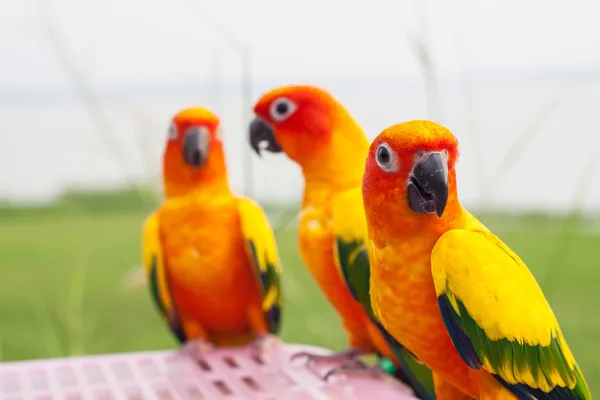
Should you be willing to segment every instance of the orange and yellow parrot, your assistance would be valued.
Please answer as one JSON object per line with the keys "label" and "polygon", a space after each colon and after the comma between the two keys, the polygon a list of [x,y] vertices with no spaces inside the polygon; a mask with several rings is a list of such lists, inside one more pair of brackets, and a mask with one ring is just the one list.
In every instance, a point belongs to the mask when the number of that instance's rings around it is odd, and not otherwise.
{"label": "orange and yellow parrot", "polygon": [[[256,117],[250,126],[250,143],[259,156],[262,147],[272,152],[283,152],[301,167],[305,182],[299,229],[299,247],[302,260],[339,315],[350,338],[350,349],[326,357],[302,353],[314,362],[351,359],[361,354],[374,352],[395,361],[398,377],[411,385],[416,393],[424,399],[434,399],[431,371],[417,361],[386,333],[373,316],[369,296],[369,262],[364,243],[367,236],[366,223],[360,189],[369,143],[362,130],[344,107],[327,92],[313,86],[286,86],[264,94],[253,107]],[[348,368],[346,373],[362,373],[357,369]]]}
{"label": "orange and yellow parrot", "polygon": [[219,133],[219,118],[204,108],[190,108],[177,113],[172,120],[163,157],[163,177],[165,201],[144,223],[142,253],[152,296],[166,322],[184,348],[199,356],[214,346],[227,346],[252,343],[255,350],[260,350],[267,340],[278,333],[281,321],[281,307],[280,264],[274,236],[268,221],[260,206],[248,198],[240,198],[233,195],[228,184],[223,145]]}
{"label": "orange and yellow parrot", "polygon": [[375,314],[392,336],[432,369],[438,399],[457,398],[445,395],[438,388],[444,385],[453,385],[466,396],[478,399],[558,399],[591,400],[591,395],[582,373],[566,343],[556,318],[536,281],[522,260],[461,205],[458,198],[455,166],[458,156],[458,141],[448,129],[429,121],[412,121],[388,127],[371,144],[363,180],[362,191],[369,232],[369,254],[371,262],[371,298]]}

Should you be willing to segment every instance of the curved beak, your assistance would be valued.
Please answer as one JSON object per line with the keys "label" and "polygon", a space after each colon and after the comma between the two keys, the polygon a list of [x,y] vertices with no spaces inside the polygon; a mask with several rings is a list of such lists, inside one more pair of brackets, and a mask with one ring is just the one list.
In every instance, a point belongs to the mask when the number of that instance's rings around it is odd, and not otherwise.
{"label": "curved beak", "polygon": [[282,152],[282,148],[276,140],[275,138],[274,131],[265,121],[258,117],[255,117],[250,124],[249,129],[249,138],[252,149],[256,152],[258,156],[261,156],[261,144],[266,143],[262,148],[263,149],[273,153],[277,153]]}
{"label": "curved beak", "polygon": [[440,219],[445,209],[448,198],[448,165],[446,156],[439,152],[429,152],[422,160],[415,164],[407,182],[407,193],[409,205],[414,212],[421,214],[430,214],[435,213]]}
{"label": "curved beak", "polygon": [[204,165],[208,158],[210,143],[210,138],[207,129],[202,127],[192,127],[187,129],[183,141],[183,157],[186,164],[193,168],[199,168]]}

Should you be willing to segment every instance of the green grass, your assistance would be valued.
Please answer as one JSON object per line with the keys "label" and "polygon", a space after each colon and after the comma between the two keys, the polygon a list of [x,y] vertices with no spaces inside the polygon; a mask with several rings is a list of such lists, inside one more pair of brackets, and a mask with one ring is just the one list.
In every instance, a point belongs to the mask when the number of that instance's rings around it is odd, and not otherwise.
{"label": "green grass", "polygon": [[[140,264],[140,234],[143,220],[153,205],[153,201],[132,201],[128,195],[119,200],[109,197],[88,201],[85,197],[65,196],[56,205],[36,208],[5,207],[0,210],[0,356],[4,361],[72,355],[174,348],[175,344],[152,304],[146,286],[127,290],[122,284],[125,273]],[[488,215],[481,218],[522,257],[534,273],[559,319],[568,342],[594,391],[600,390],[600,345],[596,338],[600,338],[600,296],[596,290],[600,279],[600,234],[585,230],[577,232],[568,238],[568,246],[558,246],[557,239],[564,243],[560,230],[562,221],[542,215],[530,216]],[[339,320],[301,264],[296,251],[295,224],[283,224],[276,232],[284,267],[285,301],[283,338],[288,341],[310,343],[341,350],[346,344],[346,338],[340,327]],[[275,207],[265,207],[274,220],[289,221],[296,212],[295,206],[283,211]],[[556,252],[557,247],[565,253],[559,258]]]}

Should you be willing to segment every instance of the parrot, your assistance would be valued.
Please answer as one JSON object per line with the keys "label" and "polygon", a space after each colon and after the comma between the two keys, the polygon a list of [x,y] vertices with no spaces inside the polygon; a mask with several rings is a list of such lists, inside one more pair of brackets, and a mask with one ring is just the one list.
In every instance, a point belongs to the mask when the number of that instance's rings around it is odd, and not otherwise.
{"label": "parrot", "polygon": [[289,85],[274,89],[262,96],[254,106],[255,117],[249,127],[249,140],[251,146],[260,157],[262,148],[275,154],[283,152],[301,167],[305,184],[299,224],[299,250],[303,262],[319,286],[342,319],[344,327],[349,336],[351,346],[346,350],[326,356],[304,352],[295,354],[294,357],[303,356],[313,363],[327,363],[333,361],[347,361],[342,369],[348,374],[374,373],[374,369],[358,369],[353,361],[361,354],[376,353],[383,360],[394,361],[395,376],[411,386],[417,395],[424,399],[435,399],[431,371],[408,353],[387,333],[373,316],[369,296],[369,261],[364,243],[367,233],[361,190],[362,176],[369,143],[363,131],[344,107],[328,92],[318,87],[305,85]]}
{"label": "parrot", "polygon": [[161,315],[185,353],[202,361],[213,348],[250,344],[253,356],[260,357],[262,350],[276,343],[281,324],[282,308],[281,266],[274,234],[267,218],[260,206],[249,197],[236,197],[229,188],[219,117],[206,108],[192,107],[180,111],[171,119],[163,155],[163,179],[164,201],[144,222],[142,238],[142,257],[152,298]]}
{"label": "parrot", "polygon": [[438,399],[449,399],[439,388],[453,384],[464,396],[477,399],[557,399],[592,400],[588,385],[567,344],[554,314],[535,278],[522,259],[461,205],[457,193],[456,165],[459,153],[457,138],[446,128],[432,121],[416,120],[393,125],[382,131],[370,145],[362,185],[362,194],[368,229],[367,250],[371,261],[370,296],[375,315],[389,333],[431,369]]}

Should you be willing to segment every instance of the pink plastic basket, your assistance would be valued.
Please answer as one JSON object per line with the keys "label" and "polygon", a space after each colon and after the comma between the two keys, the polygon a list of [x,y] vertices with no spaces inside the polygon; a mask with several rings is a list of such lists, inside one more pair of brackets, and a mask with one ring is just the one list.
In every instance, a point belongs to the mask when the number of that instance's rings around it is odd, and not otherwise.
{"label": "pink plastic basket", "polygon": [[366,377],[335,375],[326,383],[321,377],[335,365],[330,365],[320,370],[310,365],[294,366],[289,360],[289,355],[298,351],[309,351],[315,353],[326,353],[330,350],[309,346],[284,344],[267,352],[263,360],[252,358],[248,348],[220,349],[211,352],[206,358],[206,363],[199,363],[175,351],[165,351],[0,363],[0,398],[4,400],[51,400],[55,399],[74,400],[115,400],[119,399],[138,400],[169,400],[182,399],[197,400],[226,399],[287,400],[334,399],[354,400],[365,399],[416,399],[410,389],[385,375]]}

